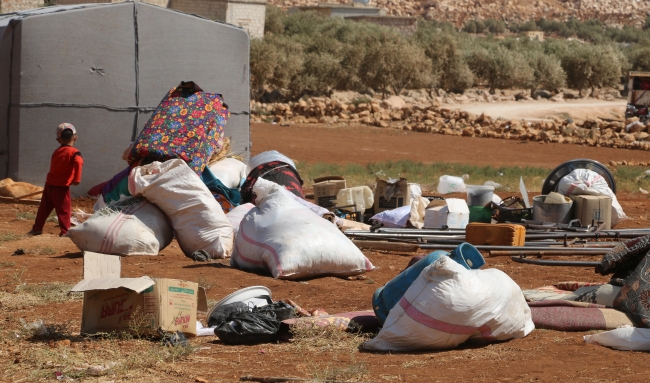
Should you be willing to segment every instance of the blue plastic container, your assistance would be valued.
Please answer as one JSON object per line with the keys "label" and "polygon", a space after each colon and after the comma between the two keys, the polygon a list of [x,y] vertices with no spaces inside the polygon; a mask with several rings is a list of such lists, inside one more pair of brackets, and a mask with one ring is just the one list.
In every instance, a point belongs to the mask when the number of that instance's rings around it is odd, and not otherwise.
{"label": "blue plastic container", "polygon": [[484,265],[485,261],[480,252],[472,245],[466,242],[460,245],[456,248],[450,252],[449,257],[466,268],[467,269],[477,269]]}
{"label": "blue plastic container", "polygon": [[380,323],[383,325],[390,311],[399,301],[410,286],[420,274],[422,270],[443,256],[449,255],[446,251],[439,250],[431,253],[424,257],[413,265],[399,274],[384,286],[377,289],[373,295],[372,301],[373,305],[373,309]]}

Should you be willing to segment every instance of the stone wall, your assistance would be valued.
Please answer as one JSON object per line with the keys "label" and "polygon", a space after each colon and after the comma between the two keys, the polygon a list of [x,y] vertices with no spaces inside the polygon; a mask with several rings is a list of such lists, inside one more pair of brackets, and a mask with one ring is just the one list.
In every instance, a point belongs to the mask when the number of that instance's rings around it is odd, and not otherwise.
{"label": "stone wall", "polygon": [[7,13],[17,12],[35,8],[39,8],[44,6],[44,0],[0,0],[0,14]]}

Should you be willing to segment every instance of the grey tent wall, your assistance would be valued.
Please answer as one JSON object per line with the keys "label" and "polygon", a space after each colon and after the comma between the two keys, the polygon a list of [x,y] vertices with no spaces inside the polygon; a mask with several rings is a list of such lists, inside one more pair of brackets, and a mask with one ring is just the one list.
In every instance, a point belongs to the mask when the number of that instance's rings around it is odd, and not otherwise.
{"label": "grey tent wall", "polygon": [[8,173],[9,160],[8,111],[9,104],[10,72],[12,29],[8,26],[0,27],[0,59],[0,75],[0,179],[6,178]]}
{"label": "grey tent wall", "polygon": [[226,135],[232,138],[232,152],[242,152],[243,157],[248,158],[249,154],[249,46],[248,34],[241,28],[204,19],[178,12],[171,12],[165,9],[138,2],[138,13],[140,105],[157,105],[165,94],[182,80],[192,80],[206,91],[221,93],[232,114],[226,126]]}
{"label": "grey tent wall", "polygon": [[[12,83],[10,124],[7,128],[5,112],[0,110],[0,134],[9,135],[10,158],[4,162],[10,178],[40,185],[44,183],[51,155],[58,145],[55,140],[54,129],[60,122],[70,122],[78,128],[79,138],[76,146],[82,153],[85,165],[81,185],[72,189],[74,196],[83,195],[92,186],[108,179],[128,165],[120,157],[135,133],[139,133],[154,109],[168,90],[182,81],[193,80],[206,91],[221,93],[233,114],[226,127],[226,135],[232,138],[232,151],[249,158],[248,75],[248,57],[249,43],[247,33],[239,28],[143,3],[118,3],[39,13],[15,20],[12,77],[8,77],[5,59],[0,59],[0,84]],[[0,35],[0,58],[7,51],[7,32]],[[0,109],[8,102],[3,94],[0,99]]]}

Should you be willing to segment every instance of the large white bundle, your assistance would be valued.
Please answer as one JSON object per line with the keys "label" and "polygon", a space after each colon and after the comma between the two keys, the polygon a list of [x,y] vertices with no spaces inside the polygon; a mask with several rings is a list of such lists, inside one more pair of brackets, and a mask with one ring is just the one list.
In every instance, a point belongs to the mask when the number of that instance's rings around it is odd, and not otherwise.
{"label": "large white bundle", "polygon": [[99,210],[84,222],[70,229],[68,235],[80,250],[119,255],[156,255],[172,241],[174,236],[172,228],[163,212],[154,205],[143,198],[129,198]]}
{"label": "large white bundle", "polygon": [[274,278],[287,279],[296,279],[321,275],[329,275],[346,276],[359,274],[375,269],[371,263],[351,241],[332,224],[295,200],[285,188],[272,182],[259,178],[254,187],[258,206],[250,210],[241,223],[231,261],[232,266],[247,270],[269,270]]}
{"label": "large white bundle", "polygon": [[245,216],[251,209],[256,206],[250,203],[246,203],[236,207],[229,211],[226,215],[233,229],[233,234],[235,238],[236,236],[241,222]]}
{"label": "large white bundle", "polygon": [[604,178],[599,174],[591,170],[585,169],[576,169],[560,180],[557,189],[558,192],[566,196],[589,195],[602,195],[612,197],[612,208],[611,221],[612,227],[628,219],[615,195]]}
{"label": "large white bundle", "polygon": [[210,171],[228,188],[239,188],[243,180],[247,175],[247,171],[246,164],[234,158],[226,158],[210,165],[209,166]]}
{"label": "large white bundle", "polygon": [[496,269],[478,270],[468,270],[447,257],[440,257],[437,261],[426,267],[408,289],[400,301],[391,310],[382,329],[376,337],[363,345],[365,349],[381,351],[402,351],[453,348],[468,340],[492,341],[523,337],[530,333],[534,328],[530,310],[518,285],[502,271]]}
{"label": "large white bundle", "polygon": [[211,258],[225,258],[232,252],[233,238],[233,230],[221,207],[215,200],[211,193],[202,181],[189,167],[182,159],[173,159],[163,163],[157,162],[147,165],[134,168],[129,177],[129,190],[131,194],[144,196],[150,201],[158,206],[170,219],[180,246],[185,255],[189,256],[197,250],[203,250],[208,253]]}
{"label": "large white bundle", "polygon": [[590,335],[586,335],[583,337],[586,343],[597,344],[619,350],[650,351],[650,329],[646,328],[625,327]]}

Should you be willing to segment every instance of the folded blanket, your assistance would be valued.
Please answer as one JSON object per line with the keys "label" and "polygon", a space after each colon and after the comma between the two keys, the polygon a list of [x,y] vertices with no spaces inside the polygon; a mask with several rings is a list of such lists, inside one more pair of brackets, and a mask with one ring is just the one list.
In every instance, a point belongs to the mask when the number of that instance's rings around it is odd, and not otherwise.
{"label": "folded blanket", "polygon": [[608,308],[604,306],[585,302],[575,302],[560,300],[549,300],[540,302],[529,302],[528,304],[531,310],[532,318],[536,328],[541,329],[548,329],[564,331],[610,330],[625,326],[633,326],[633,323],[624,312]]}

